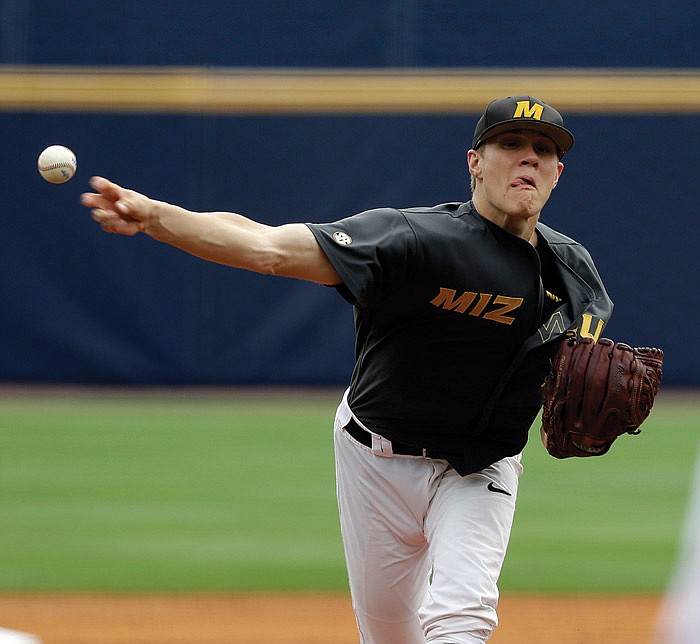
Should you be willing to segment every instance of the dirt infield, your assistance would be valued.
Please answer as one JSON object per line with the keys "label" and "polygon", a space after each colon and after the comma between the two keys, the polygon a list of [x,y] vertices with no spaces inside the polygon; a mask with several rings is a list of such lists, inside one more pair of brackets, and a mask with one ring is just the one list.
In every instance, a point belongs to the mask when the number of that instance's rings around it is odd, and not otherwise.
{"label": "dirt infield", "polygon": [[[0,595],[0,626],[35,634],[45,644],[358,644],[349,598],[343,595],[260,595],[124,596]],[[659,604],[657,597],[564,597],[509,595],[501,600],[501,624],[490,642],[498,644],[648,644]]]}

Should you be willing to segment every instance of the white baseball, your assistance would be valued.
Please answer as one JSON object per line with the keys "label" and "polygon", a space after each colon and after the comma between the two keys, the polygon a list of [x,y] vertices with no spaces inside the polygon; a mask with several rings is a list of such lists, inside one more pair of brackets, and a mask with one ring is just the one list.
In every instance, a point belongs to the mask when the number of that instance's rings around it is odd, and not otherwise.
{"label": "white baseball", "polygon": [[61,145],[51,145],[42,151],[38,158],[38,168],[39,172],[44,179],[51,183],[58,184],[67,182],[74,176],[77,169],[77,160],[75,154],[68,148]]}

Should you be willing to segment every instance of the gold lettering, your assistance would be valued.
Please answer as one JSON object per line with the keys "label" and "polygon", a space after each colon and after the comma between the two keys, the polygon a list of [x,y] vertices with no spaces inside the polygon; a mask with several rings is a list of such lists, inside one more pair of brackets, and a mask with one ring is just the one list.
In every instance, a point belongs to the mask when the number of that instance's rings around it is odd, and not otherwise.
{"label": "gold lettering", "polygon": [[479,300],[472,310],[469,313],[469,315],[477,317],[481,315],[492,297],[492,294],[485,294],[481,293],[479,296]]}
{"label": "gold lettering", "polygon": [[434,306],[448,310],[454,310],[459,313],[464,313],[472,303],[477,294],[473,292],[464,292],[460,297],[455,300],[456,292],[455,290],[441,287],[439,293],[431,302]]}
{"label": "gold lettering", "polygon": [[516,105],[516,109],[513,115],[513,118],[533,118],[537,120],[541,120],[543,112],[544,106],[537,103],[530,105],[530,101],[517,101]]}
{"label": "gold lettering", "polygon": [[515,320],[516,318],[504,315],[520,307],[524,301],[523,298],[517,298],[502,296],[495,296],[494,304],[498,305],[502,305],[501,308],[495,309],[484,314],[483,318],[504,324],[511,325]]}
{"label": "gold lettering", "polygon": [[566,329],[561,311],[556,311],[549,319],[546,323],[542,325],[538,331],[543,343],[551,339],[555,333],[562,334],[566,331]]}
{"label": "gold lettering", "polygon": [[583,314],[581,326],[579,333],[580,337],[585,337],[592,338],[596,343],[600,337],[604,324],[603,319],[598,319],[596,328],[594,332],[591,332],[591,329],[594,317],[589,314]]}
{"label": "gold lettering", "polygon": [[[452,289],[441,287],[437,296],[432,299],[430,303],[439,308],[463,314],[468,311],[470,316],[477,317],[503,324],[511,325],[516,319],[508,314],[523,305],[524,299],[499,295],[495,296],[485,293],[478,293],[467,291],[458,297],[456,291]],[[491,309],[486,310],[490,303],[494,305]],[[469,310],[472,304],[473,308]]]}

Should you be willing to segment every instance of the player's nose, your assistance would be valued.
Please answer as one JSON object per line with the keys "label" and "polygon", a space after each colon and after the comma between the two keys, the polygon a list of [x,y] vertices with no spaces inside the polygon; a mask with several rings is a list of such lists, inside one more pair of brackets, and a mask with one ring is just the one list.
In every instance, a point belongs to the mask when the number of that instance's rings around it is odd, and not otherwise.
{"label": "player's nose", "polygon": [[536,166],[539,162],[539,157],[533,145],[528,145],[523,148],[523,152],[520,161],[520,165],[534,165]]}

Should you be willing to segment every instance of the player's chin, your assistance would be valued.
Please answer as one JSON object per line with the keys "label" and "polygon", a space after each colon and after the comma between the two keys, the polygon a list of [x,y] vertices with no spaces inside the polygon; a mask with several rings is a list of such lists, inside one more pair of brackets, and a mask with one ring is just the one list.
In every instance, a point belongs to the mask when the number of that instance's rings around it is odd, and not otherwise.
{"label": "player's chin", "polygon": [[522,218],[528,218],[539,215],[543,205],[539,201],[531,200],[526,201],[520,201],[515,204],[514,205],[510,212],[511,216]]}
{"label": "player's chin", "polygon": [[514,196],[513,201],[513,214],[517,216],[526,217],[530,217],[538,215],[546,203],[546,199],[540,193],[533,189],[519,190]]}

